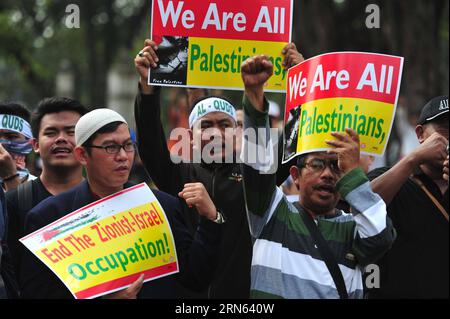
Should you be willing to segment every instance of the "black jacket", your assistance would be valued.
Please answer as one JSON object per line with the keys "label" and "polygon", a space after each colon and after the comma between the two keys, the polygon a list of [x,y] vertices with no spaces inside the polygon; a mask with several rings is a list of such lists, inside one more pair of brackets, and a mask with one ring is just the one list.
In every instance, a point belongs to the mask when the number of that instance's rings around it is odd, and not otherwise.
{"label": "black jacket", "polygon": [[[175,196],[181,191],[186,183],[199,182],[203,183],[217,208],[224,213],[226,220],[223,231],[223,235],[220,247],[219,266],[213,277],[213,281],[209,289],[200,297],[219,298],[248,298],[250,286],[250,269],[252,253],[252,244],[246,214],[243,192],[241,168],[239,164],[208,165],[193,163],[185,163],[175,164],[171,161],[169,152],[167,148],[166,139],[160,119],[160,102],[159,89],[156,89],[156,93],[152,95],[138,95],[135,104],[135,113],[139,151],[140,156],[153,181],[159,189]],[[191,232],[197,227],[197,213],[194,208],[190,209],[186,208],[189,212],[187,219]]]}
{"label": "black jacket", "polygon": [[[208,285],[217,263],[216,254],[221,235],[221,226],[202,218],[194,241],[184,225],[179,200],[165,193],[154,190],[154,194],[167,214],[175,240],[180,268],[180,273],[176,276],[170,276],[145,283],[138,297],[143,298],[176,298],[175,285],[175,278],[178,277],[186,285],[193,288],[203,288]],[[89,189],[88,183],[85,181],[70,190],[53,197],[48,198],[32,209],[26,217],[25,226],[26,234],[31,233],[72,212],[94,201],[93,196]],[[27,250],[21,261],[19,282],[23,298],[49,298],[53,299],[72,298],[71,293],[57,277],[40,260]],[[126,184],[125,188],[130,187],[132,184]]]}
{"label": "black jacket", "polygon": [[[227,220],[224,226],[222,240],[220,246],[219,264],[210,287],[201,297],[218,298],[249,298],[250,284],[250,270],[252,254],[252,243],[246,213],[242,181],[242,168],[240,164],[207,165],[194,163],[185,163],[173,164],[166,143],[166,138],[161,122],[160,99],[160,88],[156,87],[153,95],[138,94],[135,101],[135,114],[139,154],[150,176],[158,188],[176,197],[186,183],[199,182],[203,183],[217,208],[223,212]],[[183,204],[189,213],[185,218],[192,232],[197,226],[197,213],[195,208],[189,209],[184,202]],[[283,166],[279,165],[277,173],[277,180],[279,185],[289,176],[289,163]],[[283,143],[278,142],[278,153],[279,163],[281,163]]]}

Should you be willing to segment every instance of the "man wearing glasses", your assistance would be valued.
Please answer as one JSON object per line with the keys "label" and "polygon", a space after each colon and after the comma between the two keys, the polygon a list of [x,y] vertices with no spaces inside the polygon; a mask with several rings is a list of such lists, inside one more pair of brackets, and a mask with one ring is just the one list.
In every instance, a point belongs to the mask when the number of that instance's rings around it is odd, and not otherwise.
{"label": "man wearing glasses", "polygon": [[[71,190],[45,200],[31,210],[25,223],[25,233],[31,233],[72,212],[88,204],[132,186],[128,181],[135,154],[135,145],[132,141],[127,123],[121,115],[109,109],[97,109],[82,116],[75,127],[76,146],[74,150],[76,159],[86,168],[87,179]],[[215,266],[216,254],[221,235],[221,225],[213,222],[216,217],[216,210],[209,197],[204,197],[201,203],[192,203],[205,209],[197,209],[201,216],[199,226],[194,240],[184,224],[179,200],[165,193],[154,190],[153,192],[167,214],[174,236],[181,271],[178,277],[182,283],[192,288],[203,289],[208,285]],[[20,284],[22,298],[50,298],[55,299],[72,298],[71,293],[55,275],[28,250],[22,258],[20,270],[23,275]],[[143,284],[143,276],[140,276],[129,288],[106,296],[112,298],[174,298],[175,288],[174,275]]]}
{"label": "man wearing glasses", "polygon": [[[386,206],[382,199],[371,190],[369,182],[359,165],[359,136],[352,129],[346,129],[346,133],[333,133],[328,142],[330,150],[326,152],[309,153],[300,157],[296,166],[290,167],[290,174],[300,191],[299,203],[291,204],[276,185],[276,175],[265,173],[275,161],[270,151],[271,143],[253,141],[249,138],[244,141],[243,152],[245,197],[250,228],[254,241],[251,274],[251,297],[256,298],[304,298],[308,299],[325,298],[363,298],[362,271],[365,266],[375,261],[385,253],[392,244],[395,236],[391,223],[386,213]],[[241,72],[245,87],[244,105],[246,129],[269,129],[268,102],[264,97],[263,87],[273,72],[273,66],[265,55],[248,59],[243,63]],[[246,157],[248,150],[252,149],[252,144],[266,149],[266,156],[257,163],[249,161]],[[349,212],[344,212],[335,208],[341,196],[352,206]]]}

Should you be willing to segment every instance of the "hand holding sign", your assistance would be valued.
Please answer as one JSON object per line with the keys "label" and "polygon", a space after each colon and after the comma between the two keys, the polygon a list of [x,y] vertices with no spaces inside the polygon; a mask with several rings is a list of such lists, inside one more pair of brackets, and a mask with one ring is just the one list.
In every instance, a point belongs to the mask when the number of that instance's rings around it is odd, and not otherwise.
{"label": "hand holding sign", "polygon": [[284,56],[283,67],[284,65],[285,70],[287,70],[292,67],[297,65],[304,61],[304,57],[302,55],[297,49],[295,43],[290,43],[285,46],[285,47],[282,52]]}
{"label": "hand holding sign", "polygon": [[140,291],[143,285],[144,281],[144,276],[142,273],[137,280],[129,287],[128,288],[108,295],[104,296],[105,299],[137,299],[137,295]]}
{"label": "hand holding sign", "polygon": [[199,214],[211,220],[215,220],[217,216],[217,210],[208,193],[202,183],[189,183],[184,185],[184,189],[179,193],[179,197],[183,198],[190,207],[195,206]]}
{"label": "hand holding sign", "polygon": [[328,154],[337,154],[338,158],[338,164],[340,169],[343,174],[345,174],[358,167],[359,167],[360,153],[360,143],[358,134],[352,129],[346,128],[345,131],[347,134],[336,132],[332,132],[331,135],[337,139],[335,140],[327,140],[326,143],[334,148],[327,151]]}
{"label": "hand holding sign", "polygon": [[144,48],[139,52],[135,58],[134,63],[135,61],[135,67],[137,71],[140,76],[140,83],[143,90],[146,94],[152,93],[147,83],[148,75],[150,68],[155,69],[159,60],[155,51],[159,49],[155,42],[147,38],[144,43]]}

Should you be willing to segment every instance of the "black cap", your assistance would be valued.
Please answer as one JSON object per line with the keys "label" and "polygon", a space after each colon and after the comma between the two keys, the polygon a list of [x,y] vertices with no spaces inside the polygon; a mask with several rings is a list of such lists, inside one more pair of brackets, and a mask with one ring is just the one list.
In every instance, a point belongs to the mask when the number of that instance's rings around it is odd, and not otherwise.
{"label": "black cap", "polygon": [[423,125],[427,123],[431,122],[443,115],[449,112],[448,96],[441,96],[434,98],[426,104],[423,108],[418,121],[418,125]]}

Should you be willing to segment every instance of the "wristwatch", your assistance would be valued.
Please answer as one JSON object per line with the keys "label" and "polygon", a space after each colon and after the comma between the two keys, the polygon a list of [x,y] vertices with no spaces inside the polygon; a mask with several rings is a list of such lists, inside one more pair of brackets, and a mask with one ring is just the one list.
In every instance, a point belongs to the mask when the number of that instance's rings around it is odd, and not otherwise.
{"label": "wristwatch", "polygon": [[213,220],[214,223],[221,224],[225,223],[226,221],[222,212],[218,211],[217,212],[217,216],[215,220]]}

